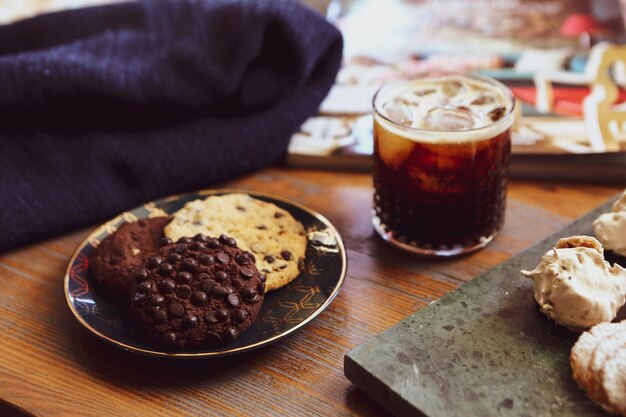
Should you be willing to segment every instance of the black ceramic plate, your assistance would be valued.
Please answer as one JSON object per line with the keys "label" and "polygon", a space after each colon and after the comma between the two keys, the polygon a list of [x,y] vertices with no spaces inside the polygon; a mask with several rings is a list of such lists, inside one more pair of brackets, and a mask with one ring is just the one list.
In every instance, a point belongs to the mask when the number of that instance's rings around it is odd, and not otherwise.
{"label": "black ceramic plate", "polygon": [[129,351],[146,355],[173,358],[193,358],[214,357],[247,351],[270,344],[304,326],[322,312],[332,301],[338,293],[345,278],[347,263],[344,245],[337,231],[329,221],[319,214],[299,205],[274,196],[253,192],[244,192],[258,199],[272,203],[290,212],[306,229],[308,240],[304,269],[296,279],[286,286],[266,294],[262,308],[254,324],[236,340],[227,346],[219,349],[169,352],[156,349],[133,336],[133,326],[128,317],[93,291],[89,275],[88,260],[95,247],[122,224],[144,218],[174,213],[190,201],[204,198],[209,195],[220,195],[243,191],[229,190],[209,190],[176,196],[148,203],[131,211],[123,213],[99,227],[88,236],[79,246],[69,262],[64,281],[64,286],[68,306],[78,321],[95,336],[115,346]]}

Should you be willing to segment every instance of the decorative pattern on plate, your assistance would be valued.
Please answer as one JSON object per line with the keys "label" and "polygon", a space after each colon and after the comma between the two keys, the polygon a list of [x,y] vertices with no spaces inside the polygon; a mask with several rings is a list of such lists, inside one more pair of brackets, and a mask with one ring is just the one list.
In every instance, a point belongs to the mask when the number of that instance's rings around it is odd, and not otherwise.
{"label": "decorative pattern on plate", "polygon": [[265,321],[272,324],[274,329],[299,323],[303,321],[302,314],[307,315],[311,313],[304,310],[315,310],[319,308],[320,304],[312,301],[321,291],[317,285],[313,287],[309,286],[300,285],[292,289],[295,291],[304,293],[304,295],[300,301],[296,302],[289,299],[281,300],[278,305],[280,309],[288,309],[288,312],[283,316],[279,317],[271,315],[267,315],[262,318]]}
{"label": "decorative pattern on plate", "polygon": [[115,231],[124,222],[173,213],[190,201],[210,195],[219,195],[234,192],[243,192],[236,190],[207,190],[202,192],[174,196],[146,204],[133,210],[121,214],[94,230],[79,246],[71,260],[65,278],[65,289],[68,305],[78,321],[92,333],[107,342],[126,350],[147,355],[177,358],[213,357],[241,352],[267,345],[298,329],[313,319],[327,307],[337,294],[345,278],[347,264],[345,250],[339,234],[329,221],[320,215],[296,204],[265,194],[243,191],[254,197],[274,204],[288,211],[304,225],[309,237],[305,261],[305,267],[301,274],[287,286],[267,294],[258,318],[252,326],[236,340],[227,346],[219,349],[170,353],[157,350],[134,337],[132,323],[125,315],[94,292],[89,282],[88,260],[92,252],[103,239]]}

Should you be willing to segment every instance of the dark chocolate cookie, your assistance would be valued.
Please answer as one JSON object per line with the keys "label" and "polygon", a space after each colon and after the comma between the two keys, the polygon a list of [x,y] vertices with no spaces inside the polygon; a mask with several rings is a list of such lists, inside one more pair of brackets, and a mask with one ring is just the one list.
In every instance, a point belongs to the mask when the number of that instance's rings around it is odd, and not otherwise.
{"label": "dark chocolate cookie", "polygon": [[148,255],[152,254],[159,249],[162,243],[171,243],[163,234],[164,227],[171,221],[171,217],[157,217],[150,219],[143,219],[136,222],[126,223],[120,226],[118,230],[106,238],[102,242],[95,250],[89,261],[89,265],[94,289],[109,301],[118,305],[127,305],[135,270],[145,259]]}
{"label": "dark chocolate cookie", "polygon": [[265,277],[258,272],[253,254],[238,249],[234,239],[222,235],[219,239],[197,235],[193,238],[181,237],[177,243],[164,246],[153,256],[149,257],[137,272],[131,293],[131,312],[140,329],[159,345],[172,350],[182,350],[200,347],[212,347],[223,346],[236,339],[255,319],[259,311],[264,297]]}

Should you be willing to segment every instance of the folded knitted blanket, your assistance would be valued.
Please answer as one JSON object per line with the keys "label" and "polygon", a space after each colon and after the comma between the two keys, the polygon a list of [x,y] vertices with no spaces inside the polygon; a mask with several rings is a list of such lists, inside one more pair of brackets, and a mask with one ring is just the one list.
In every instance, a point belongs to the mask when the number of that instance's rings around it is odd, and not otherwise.
{"label": "folded knitted blanket", "polygon": [[201,188],[273,163],[284,154],[290,136],[308,116],[314,113],[331,86],[341,61],[342,43],[340,33],[321,16],[295,2],[280,0],[149,0],[47,14],[0,27],[0,252],[100,221],[153,198]]}

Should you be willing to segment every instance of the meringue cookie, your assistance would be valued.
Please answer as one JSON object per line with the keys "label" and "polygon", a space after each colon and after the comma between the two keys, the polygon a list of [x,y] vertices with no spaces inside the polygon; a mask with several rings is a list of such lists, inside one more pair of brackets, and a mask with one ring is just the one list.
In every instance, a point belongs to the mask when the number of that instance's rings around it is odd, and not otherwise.
{"label": "meringue cookie", "polygon": [[608,250],[622,256],[626,256],[626,211],[619,211],[621,212],[605,213],[598,217],[593,223],[594,233],[597,238],[604,246]]}
{"label": "meringue cookie", "polygon": [[583,247],[567,248],[554,248],[545,254],[536,268],[531,271],[521,271],[524,276],[533,279],[534,289],[534,297],[543,313],[556,322],[573,330],[582,330],[599,323],[612,321],[626,301],[626,270],[618,265],[612,267],[604,260],[602,248]]}
{"label": "meringue cookie", "polygon": [[615,212],[626,211],[626,190],[624,190],[624,191],[618,200],[614,203],[612,207],[612,211]]}

